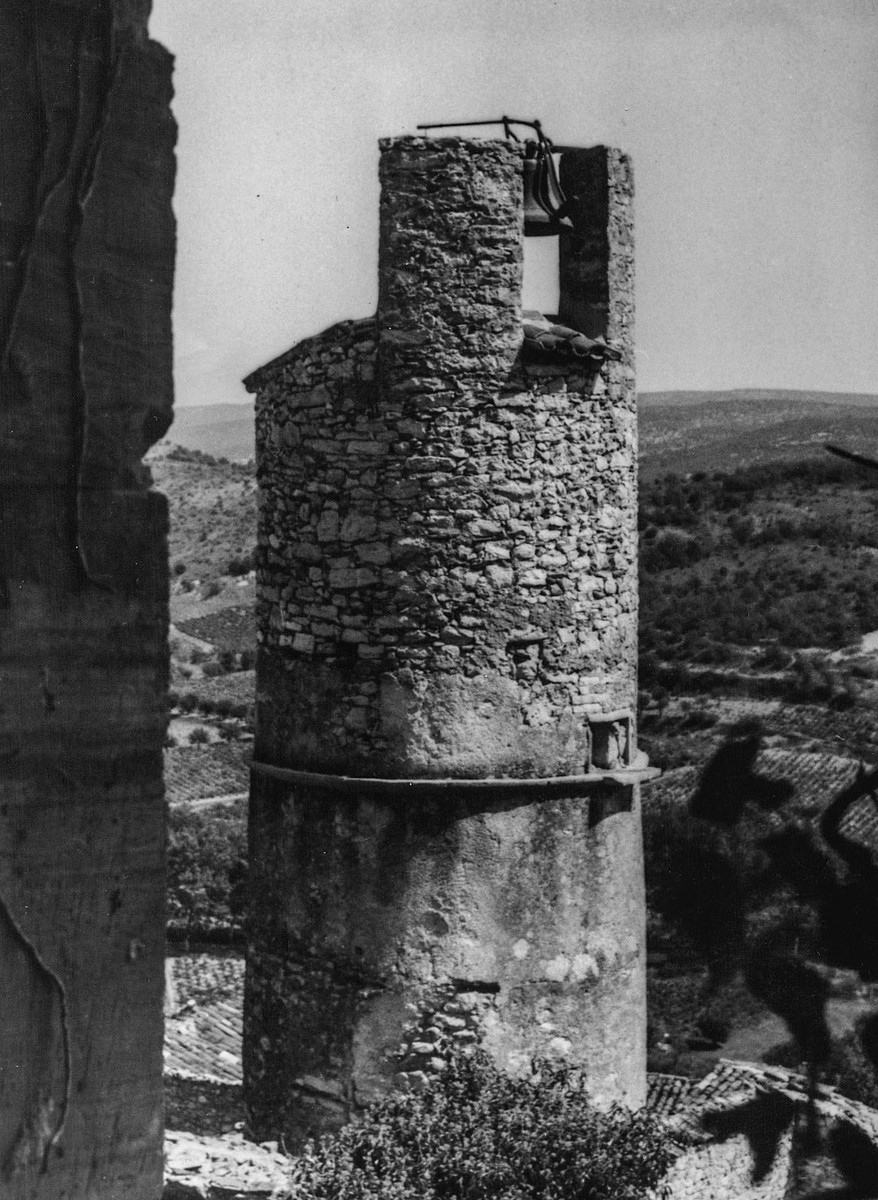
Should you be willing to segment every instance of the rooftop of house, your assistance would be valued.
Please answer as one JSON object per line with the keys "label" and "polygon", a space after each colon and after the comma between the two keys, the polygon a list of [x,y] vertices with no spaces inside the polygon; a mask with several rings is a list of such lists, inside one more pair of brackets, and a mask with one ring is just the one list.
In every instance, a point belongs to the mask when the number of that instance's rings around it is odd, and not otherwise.
{"label": "rooftop of house", "polygon": [[[756,764],[757,773],[773,779],[789,781],[795,789],[795,795],[777,813],[768,815],[780,826],[796,815],[815,824],[831,799],[855,779],[858,768],[858,762],[851,758],[804,751],[768,748],[760,751]],[[685,805],[695,791],[701,772],[701,767],[685,766],[667,772],[648,788],[648,802],[652,805]],[[878,853],[878,805],[867,796],[858,799],[842,821],[842,831]]]}
{"label": "rooftop of house", "polygon": [[168,990],[165,1025],[164,1068],[166,1075],[230,1084],[240,1084],[242,1079],[241,1045],[244,968],[243,958],[233,954],[197,953],[174,956],[167,960]]}

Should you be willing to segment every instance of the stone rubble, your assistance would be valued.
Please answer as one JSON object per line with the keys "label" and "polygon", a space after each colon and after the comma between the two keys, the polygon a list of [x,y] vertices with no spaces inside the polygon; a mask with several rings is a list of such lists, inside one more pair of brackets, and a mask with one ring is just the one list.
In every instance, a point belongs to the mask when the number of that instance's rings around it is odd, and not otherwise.
{"label": "stone rubble", "polygon": [[192,1133],[168,1130],[165,1135],[165,1182],[163,1200],[271,1200],[289,1196],[289,1159],[278,1151],[276,1143],[257,1144],[249,1141],[238,1131],[217,1137],[198,1136]]}

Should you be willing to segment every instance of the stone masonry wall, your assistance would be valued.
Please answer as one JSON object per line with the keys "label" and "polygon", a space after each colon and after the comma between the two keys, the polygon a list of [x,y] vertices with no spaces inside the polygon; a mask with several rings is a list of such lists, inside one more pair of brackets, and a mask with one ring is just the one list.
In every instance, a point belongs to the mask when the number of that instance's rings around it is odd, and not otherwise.
{"label": "stone masonry wall", "polygon": [[[631,716],[635,703],[636,573],[636,421],[630,346],[595,379],[581,364],[532,363],[522,353],[516,288],[520,286],[521,213],[509,211],[519,159],[503,143],[431,143],[404,138],[384,151],[382,306],[377,322],[348,322],[304,343],[247,381],[258,391],[257,432],[261,504],[259,757],[304,768],[390,776],[543,776],[584,773],[592,762],[588,720]],[[405,187],[416,168],[447,173],[474,146],[488,161],[460,202],[469,214],[459,237],[446,231],[454,201],[425,215],[422,188]],[[609,764],[629,761],[624,747]],[[630,337],[628,321],[616,333]]]}
{"label": "stone masonry wall", "polygon": [[636,686],[636,447],[630,263],[619,265],[607,215],[631,223],[628,160],[603,148],[585,152],[600,228],[561,246],[568,296],[603,280],[602,332],[620,340],[621,362],[552,357],[524,339],[520,301],[523,226],[520,148],[501,142],[403,138],[383,144],[378,319],[343,323],[299,345],[245,381],[257,394],[257,464],[260,492],[257,719],[250,820],[251,893],[243,1052],[247,1117],[259,1137],[285,1136],[288,1146],[343,1123],[394,1083],[419,1088],[450,1046],[481,1043],[506,1070],[521,1071],[535,1055],[556,1055],[586,1067],[587,1085],[598,1103],[642,1104],[645,1092],[644,911],[637,758],[632,723]]}

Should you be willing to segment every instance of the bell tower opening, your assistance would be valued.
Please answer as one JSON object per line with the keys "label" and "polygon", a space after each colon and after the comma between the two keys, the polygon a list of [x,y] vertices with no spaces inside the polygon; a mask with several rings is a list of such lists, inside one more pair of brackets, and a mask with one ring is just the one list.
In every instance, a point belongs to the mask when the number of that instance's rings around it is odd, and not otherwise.
{"label": "bell tower opening", "polygon": [[522,293],[522,306],[524,310],[537,310],[548,317],[556,320],[559,309],[560,291],[559,266],[559,236],[535,237],[525,236]]}

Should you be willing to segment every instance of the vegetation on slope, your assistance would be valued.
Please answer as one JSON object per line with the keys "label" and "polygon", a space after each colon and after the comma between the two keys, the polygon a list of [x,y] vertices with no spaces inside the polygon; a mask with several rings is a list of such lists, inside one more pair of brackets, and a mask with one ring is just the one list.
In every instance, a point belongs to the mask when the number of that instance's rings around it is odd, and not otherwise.
{"label": "vegetation on slope", "polygon": [[183,805],[170,808],[168,816],[167,877],[167,894],[169,933],[172,937],[191,939],[237,936],[242,928],[247,871],[246,818],[246,802],[238,802],[231,805],[218,805],[196,809]]}
{"label": "vegetation on slope", "polygon": [[639,514],[641,541],[640,650],[647,682],[657,660],[722,665],[734,657],[730,647],[767,642],[790,648],[844,646],[878,627],[878,476],[828,458],[823,461],[755,467],[733,473],[698,474],[685,478],[669,475],[643,486]]}
{"label": "vegetation on slope", "polygon": [[172,575],[178,589],[192,587],[197,579],[201,585],[222,575],[240,573],[228,570],[230,563],[250,562],[255,542],[256,520],[256,484],[255,469],[252,463],[234,463],[192,450],[172,447],[151,453],[149,463],[156,488],[168,496],[171,510],[169,553]]}

